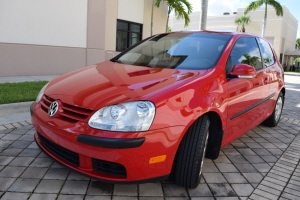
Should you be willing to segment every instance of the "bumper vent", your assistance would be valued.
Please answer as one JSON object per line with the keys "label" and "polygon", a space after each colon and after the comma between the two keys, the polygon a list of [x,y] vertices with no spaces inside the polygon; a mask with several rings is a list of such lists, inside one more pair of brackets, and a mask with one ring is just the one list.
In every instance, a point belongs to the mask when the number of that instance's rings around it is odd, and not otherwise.
{"label": "bumper vent", "polygon": [[117,176],[126,177],[126,170],[124,166],[120,164],[112,162],[105,161],[96,159],[92,159],[93,169],[95,171],[97,171],[103,173]]}
{"label": "bumper vent", "polygon": [[76,153],[72,151],[66,149],[52,142],[44,137],[40,134],[38,133],[39,138],[41,142],[47,149],[60,158],[76,166],[79,166],[79,154]]}
{"label": "bumper vent", "polygon": [[[61,108],[62,112],[60,112],[60,117],[63,119],[71,122],[86,121],[93,112],[93,110],[82,108],[68,104],[62,102],[62,106]],[[41,106],[44,111],[48,113],[48,111],[50,104],[54,102],[56,100],[46,95],[44,95],[41,101]]]}

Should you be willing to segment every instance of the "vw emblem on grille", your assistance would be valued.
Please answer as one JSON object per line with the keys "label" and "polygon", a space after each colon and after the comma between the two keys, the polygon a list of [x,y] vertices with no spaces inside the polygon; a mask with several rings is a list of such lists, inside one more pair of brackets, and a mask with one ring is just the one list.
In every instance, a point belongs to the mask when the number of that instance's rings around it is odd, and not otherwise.
{"label": "vw emblem on grille", "polygon": [[51,104],[48,111],[48,115],[51,117],[55,115],[58,110],[59,105],[57,101],[55,101],[52,103]]}

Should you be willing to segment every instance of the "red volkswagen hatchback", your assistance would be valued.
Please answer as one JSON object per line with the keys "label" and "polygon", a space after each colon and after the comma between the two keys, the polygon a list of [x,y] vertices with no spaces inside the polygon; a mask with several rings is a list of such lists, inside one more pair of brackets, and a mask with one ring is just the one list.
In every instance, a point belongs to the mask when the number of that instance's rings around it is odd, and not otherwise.
{"label": "red volkswagen hatchback", "polygon": [[218,157],[220,149],[261,123],[271,126],[276,126],[280,119],[285,93],[283,71],[271,46],[266,40],[254,35],[238,33],[203,31],[205,32],[181,32],[155,35],[136,44],[109,61],[77,70],[57,77],[44,87],[31,107],[33,125],[36,130],[35,139],[40,148],[57,161],[75,170],[106,182],[117,183],[124,182],[137,183],[161,180],[166,179],[171,173],[175,178],[175,183],[188,188],[195,188],[199,184],[204,158],[214,159]]}

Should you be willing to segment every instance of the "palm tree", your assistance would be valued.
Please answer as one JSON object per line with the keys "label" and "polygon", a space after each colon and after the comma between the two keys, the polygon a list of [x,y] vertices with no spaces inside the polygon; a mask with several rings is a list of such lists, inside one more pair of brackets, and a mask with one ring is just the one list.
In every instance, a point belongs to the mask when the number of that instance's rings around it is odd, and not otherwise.
{"label": "palm tree", "polygon": [[296,63],[296,62],[300,62],[300,58],[299,57],[297,58],[293,61],[293,65],[297,64]]}
{"label": "palm tree", "polygon": [[238,26],[241,25],[242,29],[241,28],[241,32],[245,32],[245,25],[248,25],[251,21],[250,16],[248,16],[244,15],[240,17],[235,20],[235,22]]}
{"label": "palm tree", "polygon": [[258,59],[260,58],[256,56],[251,56],[248,54],[243,54],[243,55],[245,59],[242,60],[241,63],[250,65],[251,66],[255,67]]}
{"label": "palm tree", "polygon": [[166,27],[166,33],[168,29],[168,27],[169,15],[173,10],[177,19],[184,19],[185,21],[185,27],[188,26],[188,25],[190,21],[189,15],[192,11],[192,5],[186,0],[156,0],[155,2],[155,6],[158,7],[159,7],[161,2],[165,2],[167,4],[168,8],[168,13]]}
{"label": "palm tree", "polygon": [[295,48],[298,49],[300,49],[300,38],[297,38],[296,40],[296,44]]}
{"label": "palm tree", "polygon": [[279,2],[278,2],[275,0],[258,0],[250,3],[246,8],[244,12],[244,14],[246,14],[250,11],[252,11],[256,10],[256,9],[264,4],[265,8],[265,12],[263,25],[262,32],[262,37],[264,37],[265,33],[266,24],[267,16],[267,5],[270,5],[274,7],[276,12],[276,15],[279,16],[283,16],[283,9]]}
{"label": "palm tree", "polygon": [[201,13],[201,30],[206,30],[207,15],[208,5],[208,0],[202,0],[201,3],[201,10],[202,8]]}
{"label": "palm tree", "polygon": [[154,5],[154,0],[152,0],[152,5],[151,18],[151,29],[150,33],[151,31],[150,36],[154,35],[153,34],[153,19]]}

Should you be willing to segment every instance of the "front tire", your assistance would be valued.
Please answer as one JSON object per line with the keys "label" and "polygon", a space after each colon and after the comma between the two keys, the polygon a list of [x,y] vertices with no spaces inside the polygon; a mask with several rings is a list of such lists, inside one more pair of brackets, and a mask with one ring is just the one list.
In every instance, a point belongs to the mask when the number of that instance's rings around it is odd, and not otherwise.
{"label": "front tire", "polygon": [[194,122],[188,130],[182,140],[178,150],[177,155],[175,162],[175,182],[179,185],[188,188],[195,188],[199,185],[202,172],[202,169],[206,151],[209,134],[209,129],[210,121],[208,116],[204,115]]}
{"label": "front tire", "polygon": [[269,117],[262,123],[265,124],[267,126],[272,127],[276,126],[279,123],[282,111],[284,101],[284,97],[282,92],[281,91],[277,99],[273,112],[270,117]]}

